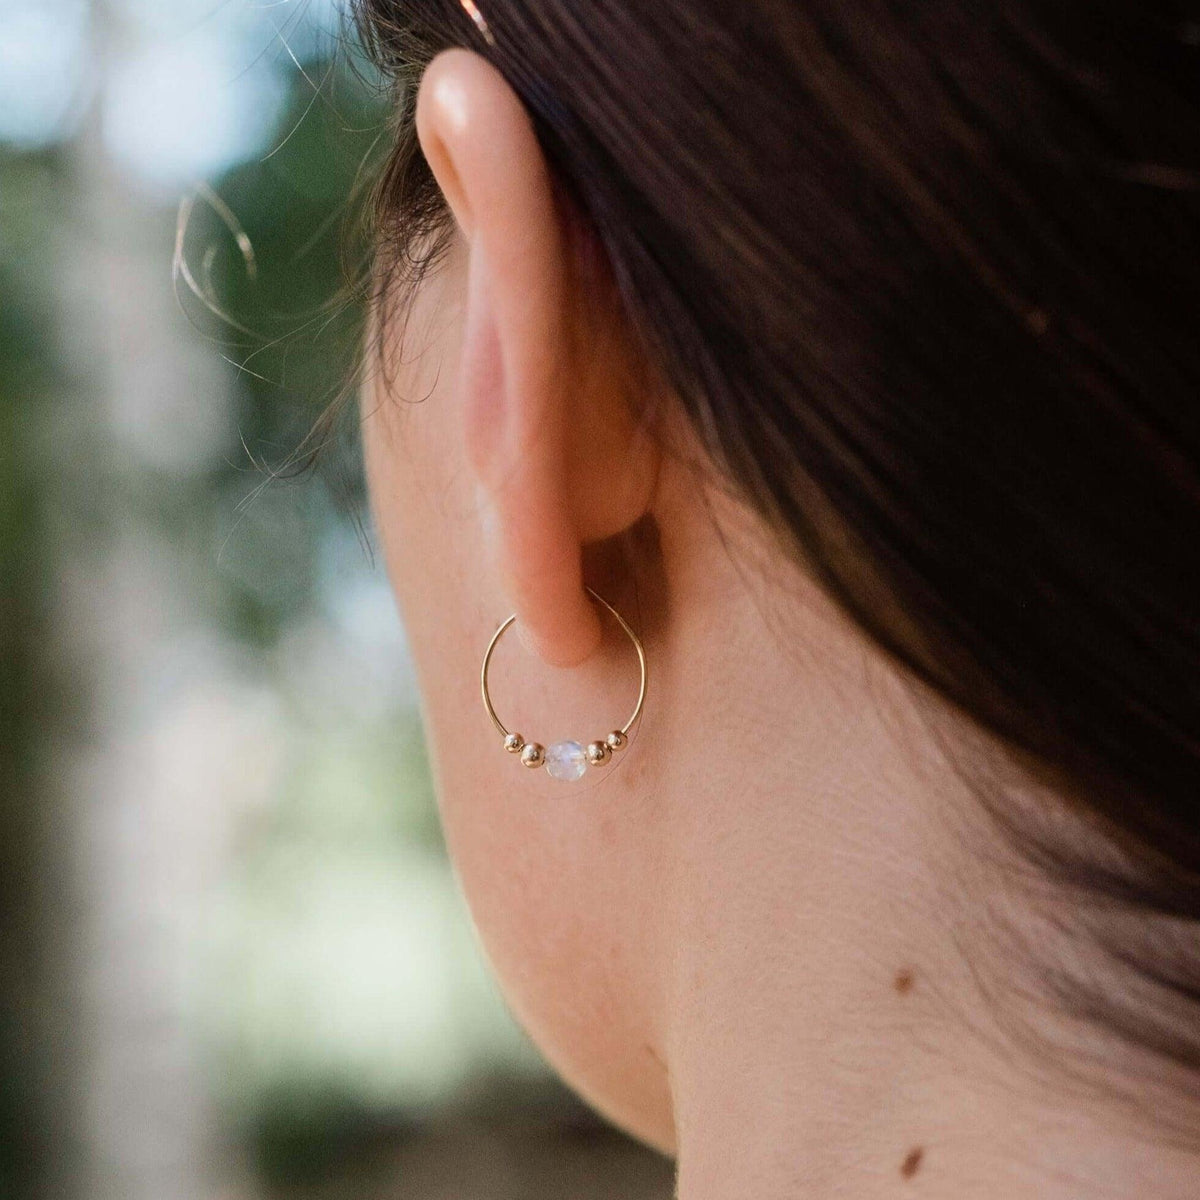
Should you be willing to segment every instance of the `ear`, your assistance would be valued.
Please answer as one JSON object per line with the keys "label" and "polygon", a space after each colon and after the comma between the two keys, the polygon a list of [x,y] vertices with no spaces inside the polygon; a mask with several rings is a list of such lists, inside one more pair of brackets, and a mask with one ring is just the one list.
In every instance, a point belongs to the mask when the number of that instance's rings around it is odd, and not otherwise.
{"label": "ear", "polygon": [[528,644],[552,665],[577,665],[597,648],[602,635],[598,616],[584,589],[583,547],[627,529],[648,509],[660,459],[655,441],[635,411],[634,378],[623,319],[611,286],[581,295],[586,280],[569,214],[560,202],[528,115],[503,77],[483,57],[456,49],[437,57],[425,71],[418,97],[417,124],[422,150],[445,196],[467,249],[467,291],[458,386],[465,449],[475,471],[500,577]]}

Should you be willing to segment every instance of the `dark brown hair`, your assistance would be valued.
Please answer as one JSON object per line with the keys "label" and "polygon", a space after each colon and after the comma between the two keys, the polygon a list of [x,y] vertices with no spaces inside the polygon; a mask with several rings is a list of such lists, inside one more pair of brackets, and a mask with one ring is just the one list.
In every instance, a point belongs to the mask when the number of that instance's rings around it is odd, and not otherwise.
{"label": "dark brown hair", "polygon": [[[368,48],[397,84],[398,140],[380,190],[384,253],[411,280],[432,260],[412,253],[442,221],[441,203],[412,131],[413,80],[438,50],[464,44],[489,57],[521,96],[558,178],[602,244],[634,329],[684,405],[717,465],[750,497],[869,636],[1017,753],[1103,830],[1122,853],[1107,866],[1057,847],[1060,868],[1141,914],[1184,920],[1192,946],[1200,913],[1200,624],[1197,619],[1200,461],[1200,6],[1151,0],[669,0],[480,0],[492,38],[485,39],[459,0],[358,0]],[[1139,1040],[1200,1067],[1200,1007],[1163,1032],[1109,1013]],[[1138,967],[1173,999],[1200,1003],[1200,946],[1164,964],[1144,955]]]}

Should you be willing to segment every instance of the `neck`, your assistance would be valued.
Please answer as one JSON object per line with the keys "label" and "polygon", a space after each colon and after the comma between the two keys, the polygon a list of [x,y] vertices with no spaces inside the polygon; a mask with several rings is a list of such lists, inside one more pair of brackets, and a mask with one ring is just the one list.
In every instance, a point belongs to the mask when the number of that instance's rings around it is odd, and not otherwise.
{"label": "neck", "polygon": [[[1045,1072],[1001,1014],[1023,1008],[1000,950],[986,951],[994,907],[1019,899],[979,841],[985,830],[964,831],[963,821],[980,807],[914,719],[911,693],[826,610],[827,625],[794,644],[822,646],[822,658],[786,664],[775,643],[758,655],[744,639],[730,654],[729,678],[676,680],[692,696],[710,690],[715,712],[722,693],[763,696],[761,711],[739,714],[737,730],[717,734],[700,762],[684,764],[663,793],[684,798],[669,813],[675,876],[663,883],[671,957],[662,1023],[677,1141],[680,1200],[815,1200],[905,1195],[963,1200],[1194,1196],[1197,1160],[1107,1101],[1104,1081],[1071,1088],[1067,1053],[1042,1059],[1057,1064]],[[724,627],[745,629],[754,614],[725,615]],[[1038,1002],[1026,1001],[1018,1020],[1039,1021]],[[737,687],[742,672],[754,677],[754,688]]]}
{"label": "neck", "polygon": [[[782,860],[754,874],[758,886],[737,906],[721,906],[719,881],[711,870],[698,882],[684,911],[688,929],[676,967],[667,1041],[679,1164],[679,1200],[815,1200],[911,1195],[949,1200],[1008,1200],[1017,1195],[1049,1200],[1101,1196],[1109,1200],[1193,1197],[1199,1165],[1192,1153],[1173,1148],[1139,1117],[1110,1106],[1102,1078],[1071,1091],[1069,1051],[1052,1056],[1050,1071],[1040,1072],[1026,1045],[1005,1039],[996,1009],[1007,1002],[980,989],[955,941],[953,912],[933,913],[919,872],[907,869],[894,841],[883,838],[884,864],[872,863],[866,845],[827,856],[825,871],[794,840],[778,839],[779,860],[794,856],[806,869],[793,873]],[[846,790],[796,798],[823,813],[852,803]],[[722,847],[727,861],[738,853],[732,836]]]}
{"label": "neck", "polygon": [[1192,1156],[1088,1110],[1088,1099],[1037,1093],[1031,1073],[1003,1063],[952,1035],[935,998],[921,995],[920,975],[888,1028],[884,1008],[865,994],[872,962],[849,963],[840,955],[846,982],[861,980],[840,1014],[830,1012],[809,1024],[795,1019],[795,993],[752,982],[737,997],[707,998],[705,1010],[681,1015],[672,1070],[678,1142],[679,1200],[730,1200],[751,1195],[760,1200],[865,1200],[909,1194],[933,1200],[1009,1200],[1017,1195],[1049,1200],[1102,1196],[1109,1200],[1194,1197],[1197,1163]]}

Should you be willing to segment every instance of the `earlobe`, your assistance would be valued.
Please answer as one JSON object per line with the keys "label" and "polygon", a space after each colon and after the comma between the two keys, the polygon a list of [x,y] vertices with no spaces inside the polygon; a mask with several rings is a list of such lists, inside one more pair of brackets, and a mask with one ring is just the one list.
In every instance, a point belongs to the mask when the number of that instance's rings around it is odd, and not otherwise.
{"label": "earlobe", "polygon": [[[583,543],[619,532],[642,516],[649,496],[644,430],[635,455],[629,452],[638,434],[628,410],[627,358],[604,350],[624,341],[611,327],[613,316],[576,295],[577,277],[554,188],[529,117],[503,77],[484,59],[462,50],[439,55],[425,72],[418,101],[418,130],[427,159],[451,209],[465,244],[466,286],[463,334],[457,381],[464,445],[493,522],[494,565],[526,639],[549,664],[575,666],[598,648],[602,624],[584,588]],[[589,347],[585,362],[576,348]]]}

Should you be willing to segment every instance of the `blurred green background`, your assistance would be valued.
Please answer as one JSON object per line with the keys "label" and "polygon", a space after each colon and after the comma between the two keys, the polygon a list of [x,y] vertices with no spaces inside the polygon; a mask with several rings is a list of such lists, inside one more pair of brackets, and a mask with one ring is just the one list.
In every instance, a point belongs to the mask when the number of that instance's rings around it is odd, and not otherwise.
{"label": "blurred green background", "polygon": [[[386,138],[386,110],[333,2],[283,0],[0,0],[0,656],[0,1197],[172,1200],[177,1197],[667,1197],[668,1166],[607,1129],[557,1086],[503,1008],[476,946],[440,840],[418,723],[410,662],[368,526],[352,418],[312,474],[276,477],[323,407],[352,376],[362,314],[348,284],[359,256],[353,195]],[[177,235],[191,287],[172,269]],[[254,253],[248,262],[233,236],[241,226]]]}

